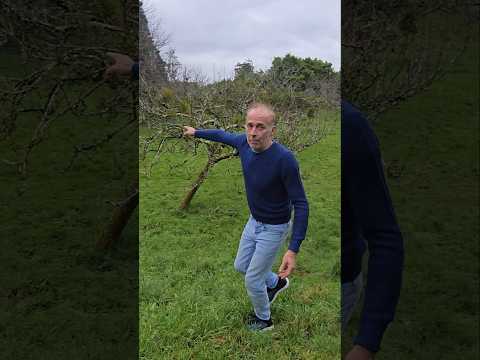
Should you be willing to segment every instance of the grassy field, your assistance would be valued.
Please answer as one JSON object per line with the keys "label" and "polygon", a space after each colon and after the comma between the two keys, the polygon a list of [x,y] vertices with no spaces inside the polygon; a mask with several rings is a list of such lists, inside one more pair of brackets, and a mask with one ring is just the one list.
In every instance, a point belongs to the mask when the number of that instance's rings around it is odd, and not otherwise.
{"label": "grassy field", "polygon": [[[433,84],[428,90],[382,116],[375,125],[387,167],[391,164],[400,169],[398,177],[388,179],[397,214],[405,241],[405,262],[404,281],[395,322],[388,328],[377,360],[430,359],[477,359],[479,354],[478,331],[479,288],[478,197],[479,154],[479,84],[471,79],[478,79],[478,33],[467,51],[442,79]],[[355,320],[350,330],[350,335],[354,336]]]}
{"label": "grassy field", "polygon": [[298,158],[310,207],[309,230],[298,257],[298,265],[290,287],[274,304],[271,313],[276,326],[272,332],[259,334],[246,331],[244,320],[251,308],[241,275],[235,272],[233,265],[240,235],[249,214],[245,196],[239,158],[217,164],[195,197],[189,209],[184,212],[177,210],[184,195],[206,158],[201,155],[194,157],[179,154],[166,154],[155,168],[151,177],[140,177],[140,359],[335,359],[340,357],[339,297],[340,205],[340,136],[338,120],[328,136],[318,144],[300,153]]}

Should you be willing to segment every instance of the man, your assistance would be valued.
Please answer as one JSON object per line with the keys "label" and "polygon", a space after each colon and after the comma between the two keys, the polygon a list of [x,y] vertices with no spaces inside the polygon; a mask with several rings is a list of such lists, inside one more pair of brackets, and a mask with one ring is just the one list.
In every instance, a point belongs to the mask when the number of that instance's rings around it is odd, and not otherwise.
{"label": "man", "polygon": [[[264,104],[256,103],[248,108],[245,126],[246,134],[238,135],[218,130],[197,130],[189,126],[184,126],[184,135],[196,137],[227,144],[238,149],[242,165],[248,203],[251,215],[243,231],[234,265],[235,269],[245,275],[245,285],[255,312],[248,321],[248,328],[253,331],[265,331],[273,328],[270,310],[270,304],[276,299],[277,295],[289,286],[289,276],[295,267],[296,257],[307,230],[308,216],[308,204],[301,179],[297,162],[291,151],[273,140],[275,132],[275,115],[271,108]],[[294,215],[291,241],[282,261],[278,275],[274,274],[271,269],[277,253],[288,233],[292,205],[294,209]]]}
{"label": "man", "polygon": [[342,214],[342,248],[341,259],[342,305],[341,314],[343,331],[348,323],[362,289],[362,258],[366,249],[365,240],[368,245],[369,256],[367,281],[364,304],[358,333],[354,340],[354,347],[346,356],[345,360],[364,360],[373,359],[374,355],[379,349],[381,340],[388,325],[393,319],[400,292],[404,253],[402,236],[397,223],[387,185],[385,180],[378,141],[368,123],[361,113],[347,102],[342,102]]}

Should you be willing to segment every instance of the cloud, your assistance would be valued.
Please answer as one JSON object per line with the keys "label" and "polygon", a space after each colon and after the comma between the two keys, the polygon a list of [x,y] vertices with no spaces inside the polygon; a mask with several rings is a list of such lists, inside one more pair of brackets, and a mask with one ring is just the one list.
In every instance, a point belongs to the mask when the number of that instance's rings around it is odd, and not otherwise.
{"label": "cloud", "polygon": [[200,69],[210,77],[214,70],[223,76],[224,72],[230,75],[236,63],[251,59],[257,69],[270,67],[272,59],[276,56],[283,56],[288,53],[303,57],[315,57],[332,63],[335,69],[340,69],[340,1],[299,0],[295,2],[284,0],[250,1],[222,0],[145,0],[144,3],[147,8],[147,16],[151,22],[161,20],[162,29],[171,34],[171,46],[175,49],[180,61],[186,65]]}

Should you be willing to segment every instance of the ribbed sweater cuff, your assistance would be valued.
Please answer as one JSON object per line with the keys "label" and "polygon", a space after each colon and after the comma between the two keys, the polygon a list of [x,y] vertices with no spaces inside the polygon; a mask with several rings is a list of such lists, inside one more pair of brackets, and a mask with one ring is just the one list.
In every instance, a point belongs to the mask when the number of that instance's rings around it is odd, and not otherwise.
{"label": "ribbed sweater cuff", "polygon": [[382,338],[388,324],[382,321],[363,320],[360,325],[359,333],[354,340],[354,344],[363,346],[365,348],[374,353],[379,351]]}

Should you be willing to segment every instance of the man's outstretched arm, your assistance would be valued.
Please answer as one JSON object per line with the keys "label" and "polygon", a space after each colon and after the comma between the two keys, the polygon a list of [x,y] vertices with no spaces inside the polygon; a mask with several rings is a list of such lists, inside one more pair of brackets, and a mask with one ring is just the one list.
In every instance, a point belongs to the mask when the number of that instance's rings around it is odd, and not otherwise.
{"label": "man's outstretched arm", "polygon": [[[346,191],[356,217],[359,221],[363,235],[368,244],[369,256],[367,281],[364,304],[360,321],[359,331],[353,343],[374,353],[378,351],[384,333],[388,325],[393,319],[400,292],[402,276],[404,255],[402,234],[397,223],[385,177],[377,138],[367,122],[360,113],[355,113],[355,119],[344,119],[342,126],[342,132],[345,136],[342,140],[350,149],[350,154],[354,154],[348,164],[344,164],[342,175],[348,177],[348,187]],[[362,357],[348,357],[345,359],[361,359]],[[350,131],[347,126],[352,127]]]}
{"label": "man's outstretched arm", "polygon": [[245,135],[239,135],[216,129],[205,129],[207,130],[200,129],[196,129],[192,127],[188,126],[183,126],[184,136],[189,137],[194,137],[201,138],[212,141],[216,142],[220,142],[236,148],[238,148],[241,138]]}

